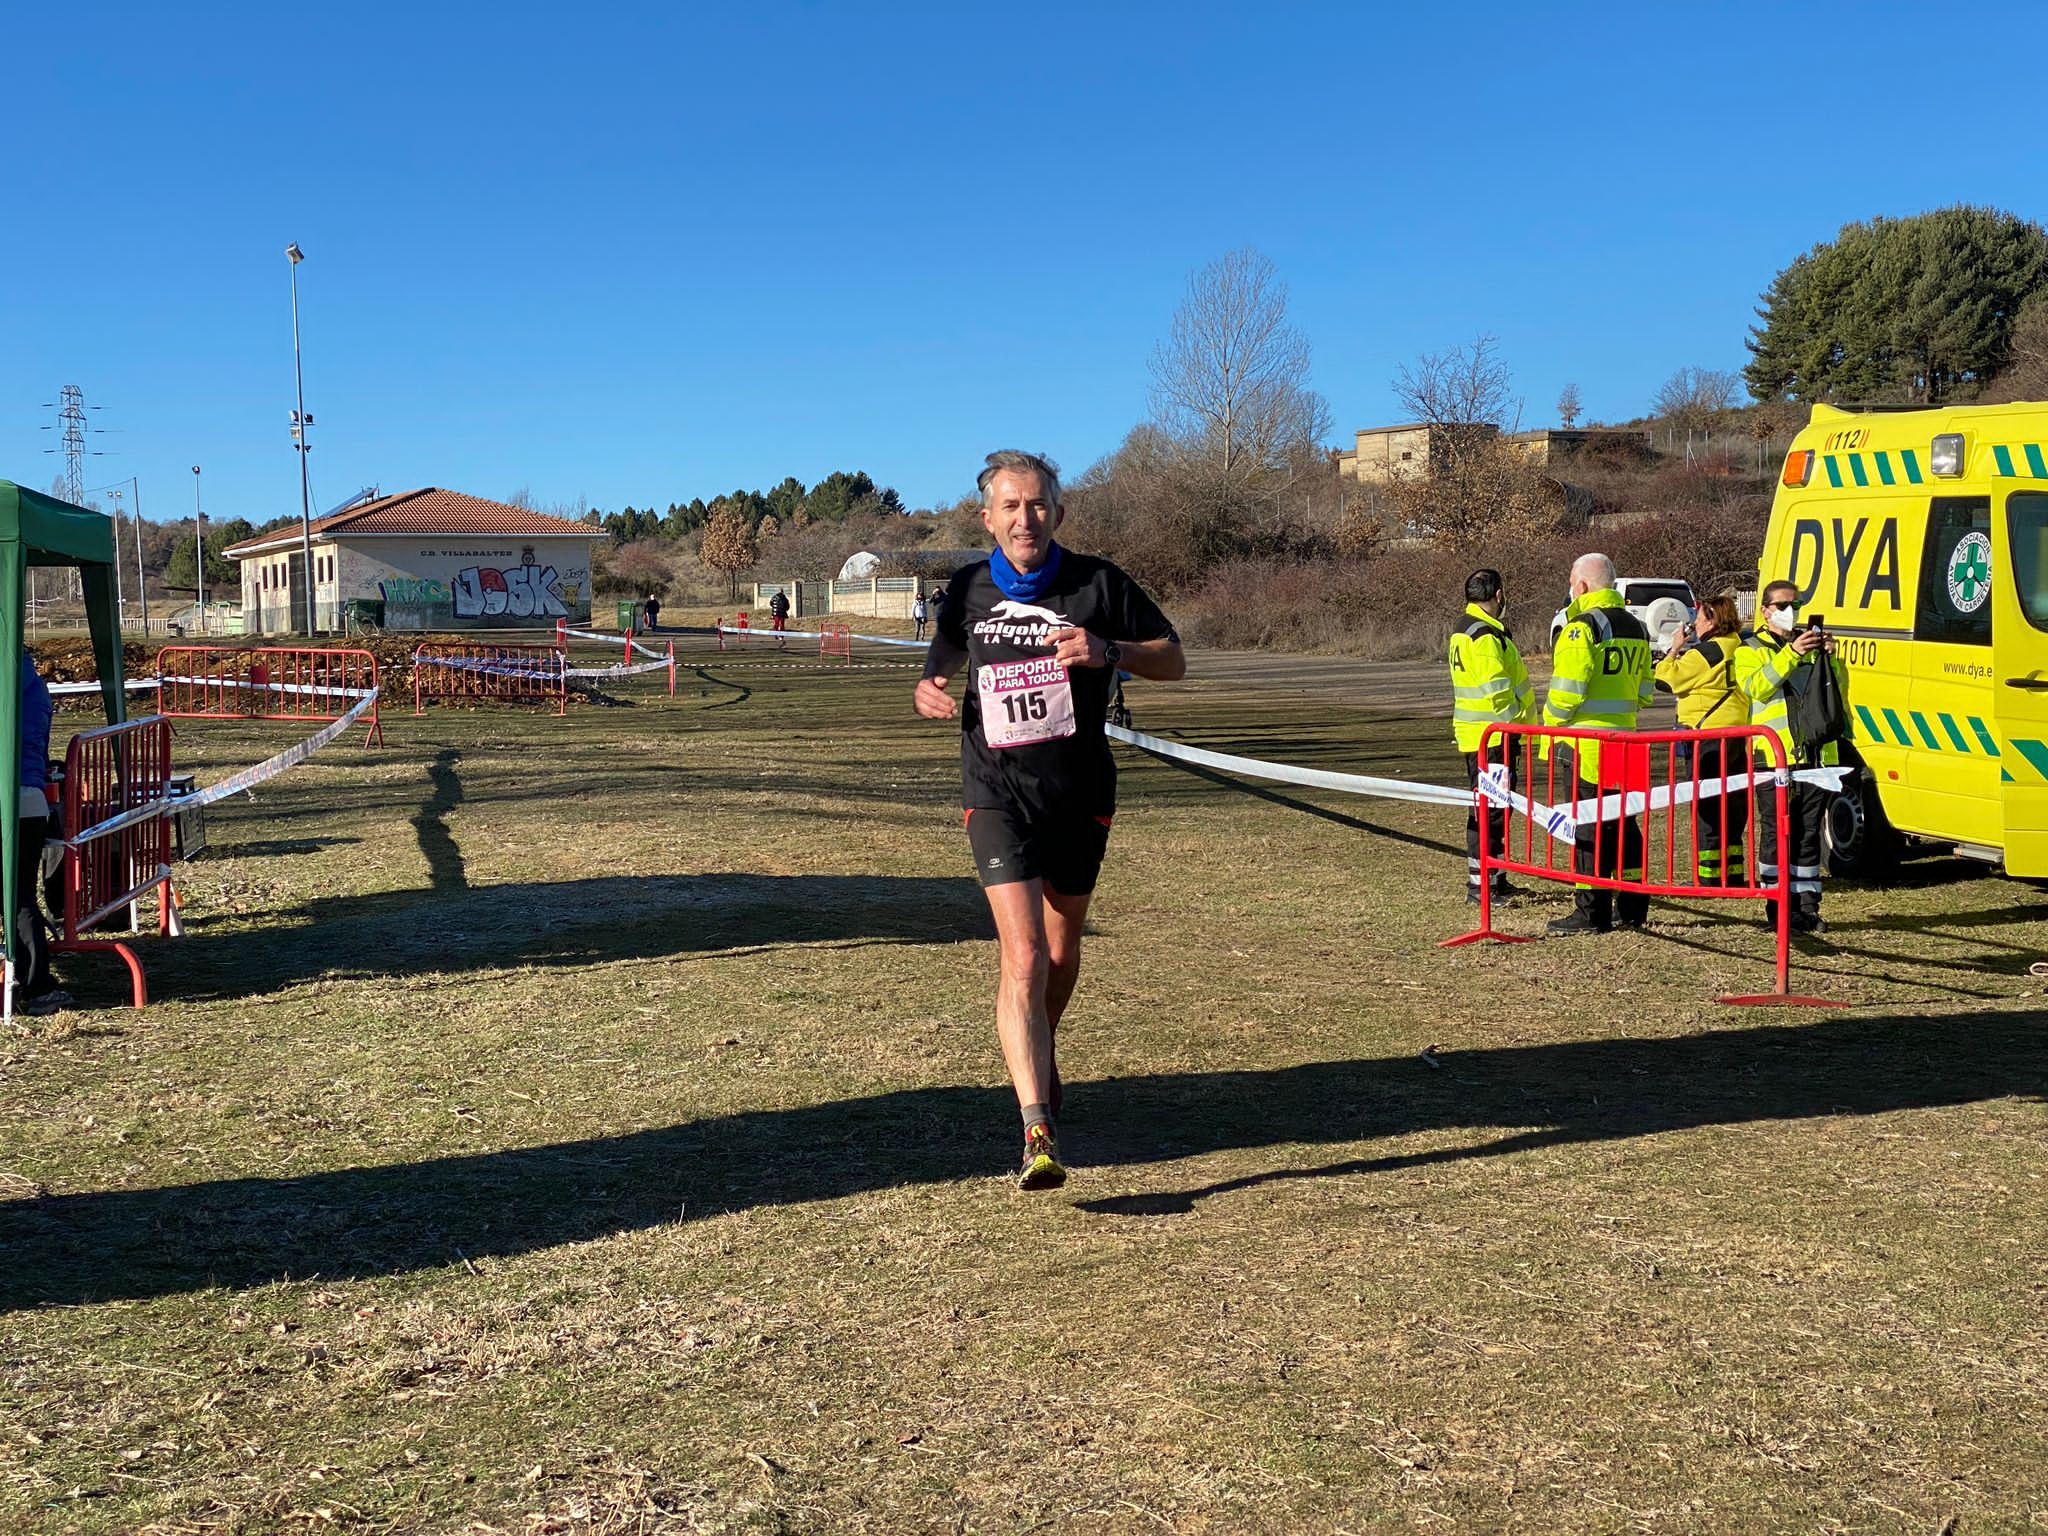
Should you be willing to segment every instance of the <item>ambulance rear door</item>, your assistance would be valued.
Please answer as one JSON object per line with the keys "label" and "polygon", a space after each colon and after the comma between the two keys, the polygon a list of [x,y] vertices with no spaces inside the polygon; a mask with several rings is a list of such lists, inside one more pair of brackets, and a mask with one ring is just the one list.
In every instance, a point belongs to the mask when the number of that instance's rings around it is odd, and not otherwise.
{"label": "ambulance rear door", "polygon": [[[1959,491],[1929,497],[1913,614],[1912,677],[1908,709],[1884,708],[1874,712],[1884,731],[1901,736],[1910,748],[1907,782],[1910,813],[1901,826],[1941,840],[1984,847],[1999,847],[2003,837],[2002,754],[1998,741],[1998,691],[1993,684],[1997,615],[1992,601],[1994,560],[1992,502],[1988,495],[1963,493]],[[1859,726],[1867,716],[1856,709]]]}
{"label": "ambulance rear door", "polygon": [[2048,877],[2048,484],[2001,491],[2002,538],[1995,545],[2006,566],[1991,581],[1996,633],[1994,648],[1995,694],[2002,742],[2005,865],[2009,874],[2031,878]]}

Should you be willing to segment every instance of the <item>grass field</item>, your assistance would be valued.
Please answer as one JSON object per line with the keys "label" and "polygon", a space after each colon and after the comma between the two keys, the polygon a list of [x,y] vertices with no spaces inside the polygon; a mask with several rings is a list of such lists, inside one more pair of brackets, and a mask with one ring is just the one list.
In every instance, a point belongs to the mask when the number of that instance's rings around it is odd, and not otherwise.
{"label": "grass field", "polygon": [[[908,713],[909,672],[748,654],[690,673],[673,704],[638,682],[563,719],[504,711],[390,715],[386,749],[344,744],[211,818],[212,851],[183,870],[190,938],[145,946],[158,1003],[124,1011],[113,965],[75,960],[65,974],[88,1008],[0,1040],[0,1530],[582,1532],[2020,1531],[2048,1529],[2048,1047],[2032,960],[2048,951],[2048,896],[1947,860],[1918,860],[1893,888],[1830,890],[1831,945],[1803,954],[1794,981],[1838,1002],[1826,1011],[1735,1013],[1709,999],[1769,983],[1767,936],[1720,911],[1660,908],[1648,933],[1531,946],[1434,947],[1463,926],[1461,818],[1435,809],[1237,785],[1124,752],[1123,803],[1062,1053],[1073,1182],[1051,1197],[1009,1187],[1018,1126],[989,1025],[995,947],[959,832],[954,738]],[[1201,677],[1133,693],[1141,727],[1226,751],[1451,782],[1447,727],[1364,699]],[[182,724],[178,751],[206,783],[295,739],[292,726]],[[1505,924],[1531,933],[1563,905],[1512,907]]]}

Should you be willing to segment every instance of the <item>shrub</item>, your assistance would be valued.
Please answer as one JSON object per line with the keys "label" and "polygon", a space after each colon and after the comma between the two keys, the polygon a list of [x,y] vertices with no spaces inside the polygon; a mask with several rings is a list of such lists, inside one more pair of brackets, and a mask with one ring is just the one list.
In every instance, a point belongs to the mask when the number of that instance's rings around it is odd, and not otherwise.
{"label": "shrub", "polygon": [[1753,571],[1765,530],[1768,504],[1750,503],[1728,513],[1668,512],[1621,526],[1504,540],[1469,553],[1434,544],[1396,546],[1362,559],[1270,560],[1243,558],[1223,563],[1172,606],[1184,636],[1192,644],[1229,649],[1267,648],[1384,659],[1420,659],[1437,657],[1464,602],[1463,585],[1471,570],[1484,565],[1500,570],[1509,599],[1507,619],[1526,652],[1539,655],[1548,645],[1550,618],[1567,601],[1569,568],[1577,556],[1597,547],[1614,559],[1619,574],[1684,578],[1704,595],[1721,588],[1731,573]]}

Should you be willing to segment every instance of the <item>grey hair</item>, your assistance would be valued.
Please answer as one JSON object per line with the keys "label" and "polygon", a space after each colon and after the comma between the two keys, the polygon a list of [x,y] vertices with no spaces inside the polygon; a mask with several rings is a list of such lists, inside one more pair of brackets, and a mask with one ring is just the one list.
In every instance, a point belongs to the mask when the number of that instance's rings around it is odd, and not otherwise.
{"label": "grey hair", "polygon": [[1613,589],[1616,580],[1614,564],[1610,557],[1602,553],[1592,552],[1580,556],[1572,565],[1572,574],[1576,576],[1583,573],[1593,590]]}
{"label": "grey hair", "polygon": [[986,455],[985,467],[978,476],[977,485],[985,509],[991,504],[990,487],[996,475],[1003,471],[1031,472],[1039,475],[1051,506],[1062,506],[1062,490],[1057,466],[1048,457],[1019,450],[1000,450]]}

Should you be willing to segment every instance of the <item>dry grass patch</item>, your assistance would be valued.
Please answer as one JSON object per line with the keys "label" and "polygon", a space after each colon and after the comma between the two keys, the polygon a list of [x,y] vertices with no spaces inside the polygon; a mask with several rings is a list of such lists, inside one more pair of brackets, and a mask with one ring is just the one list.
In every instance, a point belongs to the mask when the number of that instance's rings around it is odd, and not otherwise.
{"label": "dry grass patch", "polygon": [[[1733,1015],[1705,999],[1768,977],[1765,935],[1685,907],[1610,942],[1438,951],[1464,921],[1459,819],[1423,808],[1243,788],[1131,757],[1079,1001],[1062,1039],[1076,1180],[1045,1200],[1007,1188],[1014,1124],[988,1022],[994,946],[957,829],[951,738],[908,718],[905,674],[708,663],[680,698],[556,718],[474,712],[392,719],[387,749],[340,748],[215,818],[214,851],[185,870],[192,938],[149,950],[157,1006],[125,1012],[111,967],[71,966],[87,1009],[0,1046],[0,1529],[89,1532],[1300,1531],[1304,1530],[2021,1531],[2048,1521],[2043,1395],[2048,1055],[2031,959],[2048,947],[2048,901],[2029,888],[1924,860],[1895,888],[1830,891],[1834,945],[1802,957],[1802,981],[1840,1006],[1803,1015]],[[1143,725],[1233,751],[1450,780],[1450,751],[1388,691],[1344,701],[1211,679],[1137,697]],[[206,779],[275,747],[277,731],[194,725],[179,740]]]}

